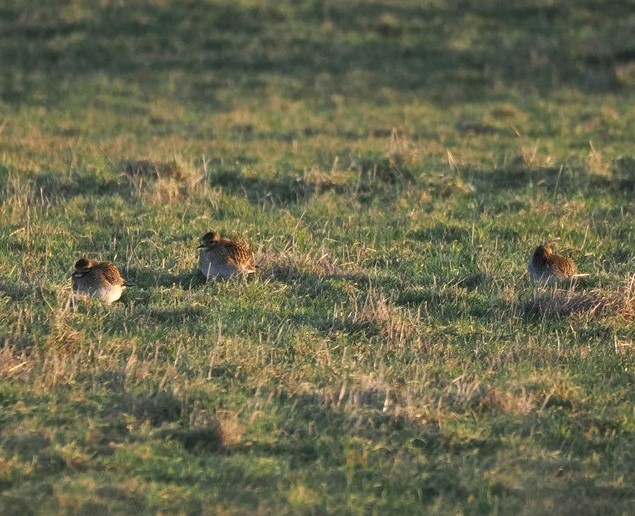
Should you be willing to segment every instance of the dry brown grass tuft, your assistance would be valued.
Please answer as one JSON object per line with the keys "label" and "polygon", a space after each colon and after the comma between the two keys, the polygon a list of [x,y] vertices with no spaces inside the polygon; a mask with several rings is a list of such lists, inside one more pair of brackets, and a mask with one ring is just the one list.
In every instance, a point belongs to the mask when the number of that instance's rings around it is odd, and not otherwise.
{"label": "dry brown grass tuft", "polygon": [[619,355],[629,355],[635,353],[635,343],[629,340],[626,340],[615,338],[614,345],[615,349],[615,353]]}
{"label": "dry brown grass tuft", "polygon": [[439,193],[442,197],[447,198],[455,195],[468,194],[475,192],[473,186],[469,184],[464,181],[459,177],[453,177],[444,179],[439,186]]}
{"label": "dry brown grass tuft", "polygon": [[76,381],[78,377],[84,369],[83,359],[84,355],[79,353],[74,355],[69,355],[65,353],[59,353],[55,351],[50,351],[45,354],[42,361],[35,359],[40,367],[38,373],[37,383],[47,388],[51,388],[63,385],[73,385]]}
{"label": "dry brown grass tuft", "polygon": [[405,164],[409,166],[418,165],[421,160],[421,149],[403,133],[393,129],[391,133],[388,150],[388,156],[397,162]]}
{"label": "dry brown grass tuft", "polygon": [[199,185],[204,184],[205,174],[190,164],[179,158],[168,161],[159,161],[148,159],[134,160],[136,159],[122,160],[118,165],[118,170],[123,173],[140,196],[147,197],[154,202],[172,202],[187,197],[193,193]]}
{"label": "dry brown grass tuft", "polygon": [[288,282],[299,281],[304,275],[315,274],[313,275],[327,276],[341,274],[342,271],[338,264],[331,258],[327,252],[319,252],[315,254],[301,254],[294,251],[291,244],[290,244],[280,251],[276,250],[268,250],[266,253],[256,252],[256,261],[259,268],[259,277],[263,280],[278,280]]}
{"label": "dry brown grass tuft", "polygon": [[227,410],[217,412],[216,416],[219,426],[223,446],[226,447],[235,446],[241,442],[245,431],[244,426],[241,424],[237,413]]}
{"label": "dry brown grass tuft", "polygon": [[635,274],[627,279],[624,286],[615,290],[609,290],[598,288],[587,291],[578,292],[573,289],[565,290],[544,290],[537,292],[531,300],[525,305],[525,311],[528,315],[539,316],[550,316],[555,315],[594,319],[606,317],[616,317],[629,320],[635,316]]}
{"label": "dry brown grass tuft", "polygon": [[0,375],[4,378],[14,377],[23,378],[27,377],[32,367],[32,363],[29,359],[25,350],[18,351],[11,346],[7,340],[0,350]]}
{"label": "dry brown grass tuft", "polygon": [[160,179],[150,188],[150,197],[156,202],[173,202],[189,195],[189,189],[181,183],[173,179],[170,178],[166,179]]}
{"label": "dry brown grass tuft", "polygon": [[148,159],[129,159],[120,161],[118,167],[119,171],[124,173],[130,177],[143,177],[147,179],[173,178],[179,180],[186,180],[191,179],[194,171],[180,160],[176,159],[168,161],[159,161]]}
{"label": "dry brown grass tuft", "polygon": [[393,129],[391,133],[386,154],[377,155],[372,153],[361,155],[354,159],[349,170],[353,170],[358,174],[359,180],[367,187],[375,183],[412,185],[416,182],[413,172],[413,168],[420,163],[421,157],[419,149],[404,135]]}
{"label": "dry brown grass tuft", "polygon": [[68,313],[66,310],[57,309],[53,313],[50,330],[45,340],[49,346],[61,355],[72,355],[76,353],[79,348],[82,339],[82,335],[70,325],[67,317]]}
{"label": "dry brown grass tuft", "polygon": [[358,159],[354,167],[363,181],[368,184],[381,183],[396,185],[397,184],[408,184],[416,182],[414,177],[402,154],[396,153],[380,156],[364,156]]}
{"label": "dry brown grass tuft", "polygon": [[377,410],[386,413],[396,413],[403,400],[399,399],[398,392],[382,379],[371,375],[366,375],[354,380],[337,385],[331,385],[318,389],[309,383],[300,385],[293,396],[297,403],[308,405],[316,405],[323,409],[351,412],[362,409]]}
{"label": "dry brown grass tuft", "polygon": [[542,167],[549,167],[554,165],[553,158],[549,156],[545,157],[540,154],[538,144],[531,147],[522,147],[519,151],[519,153],[512,157],[508,165],[513,169],[518,169]]}
{"label": "dry brown grass tuft", "polygon": [[371,289],[363,299],[357,294],[349,295],[350,301],[346,306],[335,306],[334,311],[333,329],[354,332],[363,332],[370,336],[378,335],[387,344],[390,349],[419,348],[425,347],[419,335],[418,326],[419,316],[414,316],[403,309],[392,304],[381,292]]}
{"label": "dry brown grass tuft", "polygon": [[307,189],[307,193],[321,193],[329,191],[333,191],[340,194],[345,192],[353,186],[349,184],[350,177],[346,172],[339,170],[337,157],[330,171],[325,171],[316,166],[311,167],[305,171],[301,183]]}
{"label": "dry brown grass tuft", "polygon": [[635,64],[632,60],[627,62],[617,64],[615,70],[617,79],[620,84],[626,87],[635,87]]}

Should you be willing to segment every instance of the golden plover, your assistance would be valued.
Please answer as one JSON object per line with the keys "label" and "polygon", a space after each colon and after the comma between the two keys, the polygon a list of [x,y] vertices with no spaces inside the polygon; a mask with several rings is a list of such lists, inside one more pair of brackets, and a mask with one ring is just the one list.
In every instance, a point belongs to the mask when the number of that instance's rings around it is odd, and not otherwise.
{"label": "golden plover", "polygon": [[212,231],[205,234],[201,239],[202,243],[197,249],[200,249],[199,262],[199,269],[205,276],[207,280],[211,280],[231,278],[240,275],[245,275],[256,272],[253,263],[253,255],[249,247],[237,241],[229,239],[221,238],[219,233]]}
{"label": "golden plover", "polygon": [[545,244],[536,248],[530,261],[527,266],[532,282],[544,285],[553,285],[560,281],[573,279],[579,277],[588,276],[588,274],[578,274],[576,265],[571,259],[553,253],[550,247]]}
{"label": "golden plover", "polygon": [[105,303],[110,304],[118,300],[121,296],[125,286],[129,286],[124,280],[118,269],[112,262],[92,260],[82,258],[75,263],[75,270],[72,275],[72,285],[74,297],[83,298],[91,296],[97,298]]}

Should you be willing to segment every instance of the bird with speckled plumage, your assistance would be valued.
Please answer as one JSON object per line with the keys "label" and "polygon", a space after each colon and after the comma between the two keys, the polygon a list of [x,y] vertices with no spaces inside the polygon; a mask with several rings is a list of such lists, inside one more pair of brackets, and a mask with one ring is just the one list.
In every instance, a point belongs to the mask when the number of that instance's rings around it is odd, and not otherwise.
{"label": "bird with speckled plumage", "polygon": [[235,240],[223,238],[218,232],[211,231],[202,236],[201,241],[199,259],[199,269],[207,280],[227,279],[243,275],[247,275],[255,272],[255,268],[253,264],[253,254],[247,245]]}
{"label": "bird with speckled plumage", "polygon": [[94,297],[108,304],[115,302],[120,298],[125,287],[129,286],[125,281],[116,265],[111,262],[94,260],[82,258],[75,263],[75,270],[72,275],[72,289],[74,298],[81,298]]}
{"label": "bird with speckled plumage", "polygon": [[575,263],[569,258],[554,254],[549,246],[545,244],[537,247],[534,252],[532,257],[527,266],[528,272],[533,283],[544,285],[554,285],[561,281],[574,279],[579,277],[588,276],[588,274],[579,274]]}

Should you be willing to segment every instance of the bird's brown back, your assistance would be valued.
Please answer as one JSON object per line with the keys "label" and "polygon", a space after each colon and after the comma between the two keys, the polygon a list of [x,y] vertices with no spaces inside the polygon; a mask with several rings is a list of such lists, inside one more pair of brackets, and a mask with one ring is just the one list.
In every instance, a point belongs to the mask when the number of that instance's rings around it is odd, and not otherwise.
{"label": "bird's brown back", "polygon": [[249,247],[240,242],[228,239],[222,239],[211,249],[216,253],[219,258],[222,257],[227,261],[242,266],[250,266],[253,258],[253,255]]}
{"label": "bird's brown back", "polygon": [[102,261],[104,262],[95,262],[87,272],[87,276],[93,276],[93,280],[102,283],[106,283],[115,286],[124,286],[125,282],[117,266],[110,262]]}
{"label": "bird's brown back", "polygon": [[577,272],[577,268],[574,262],[570,259],[556,254],[553,254],[544,258],[546,267],[548,267],[554,275],[560,279],[574,276]]}

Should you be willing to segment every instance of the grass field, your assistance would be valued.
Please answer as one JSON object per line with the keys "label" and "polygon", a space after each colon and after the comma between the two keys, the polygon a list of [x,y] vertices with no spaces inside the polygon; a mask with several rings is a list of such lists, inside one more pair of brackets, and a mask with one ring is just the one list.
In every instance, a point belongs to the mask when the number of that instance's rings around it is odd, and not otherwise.
{"label": "grass field", "polygon": [[[525,2],[441,0],[346,1],[166,0],[3,0],[0,17],[0,514],[102,513],[239,514],[370,513],[635,514],[635,54],[635,14],[628,2],[529,0]],[[256,279],[206,284],[196,272],[198,238],[210,228],[250,242],[260,267]],[[113,260],[135,285],[112,307],[86,301],[73,310],[67,307],[73,263],[81,256]],[[524,270],[535,246],[549,239],[589,277],[561,291],[533,289]]]}

